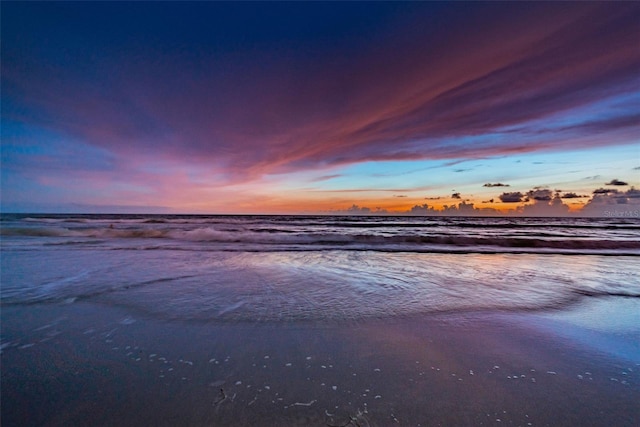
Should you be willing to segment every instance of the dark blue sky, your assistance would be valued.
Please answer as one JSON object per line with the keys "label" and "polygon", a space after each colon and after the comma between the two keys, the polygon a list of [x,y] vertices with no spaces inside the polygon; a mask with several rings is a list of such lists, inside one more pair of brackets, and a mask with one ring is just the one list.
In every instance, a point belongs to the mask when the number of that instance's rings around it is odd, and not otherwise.
{"label": "dark blue sky", "polygon": [[[523,209],[533,201],[502,202],[496,189],[483,184],[508,180],[514,193],[526,194],[535,186],[587,195],[614,178],[627,183],[622,194],[601,203],[633,202],[627,190],[638,184],[640,99],[639,3],[574,3],[316,2],[312,3],[134,2],[4,2],[2,12],[2,209],[78,209],[84,206],[160,206],[170,211],[250,212],[333,211],[356,204],[381,207],[399,212],[433,199],[456,205],[461,199],[487,209]],[[588,205],[590,197],[565,201],[574,212]],[[543,167],[521,168],[522,162]]]}

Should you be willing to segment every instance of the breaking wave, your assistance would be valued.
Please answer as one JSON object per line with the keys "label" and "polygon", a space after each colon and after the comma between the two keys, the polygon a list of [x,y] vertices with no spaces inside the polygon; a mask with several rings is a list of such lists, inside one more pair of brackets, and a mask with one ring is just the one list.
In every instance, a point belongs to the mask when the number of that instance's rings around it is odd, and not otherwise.
{"label": "breaking wave", "polygon": [[434,218],[257,216],[33,215],[1,215],[0,228],[1,242],[2,304],[72,303],[82,299],[122,305],[164,318],[245,321],[277,321],[313,319],[342,320],[441,312],[462,312],[482,310],[541,310],[577,303],[586,298],[626,298],[640,303],[640,219],[524,218]]}
{"label": "breaking wave", "polygon": [[[217,244],[223,245],[237,244],[241,250],[251,245],[251,250],[308,250],[332,248],[381,251],[422,251],[450,249],[454,251],[475,251],[486,252],[493,248],[497,250],[514,250],[527,252],[554,251],[624,251],[628,254],[640,254],[640,239],[614,239],[585,237],[570,237],[560,234],[542,231],[528,235],[514,231],[501,235],[487,234],[483,235],[445,232],[435,233],[429,231],[406,233],[402,233],[402,228],[387,232],[348,233],[330,232],[323,230],[301,230],[264,227],[250,228],[236,227],[232,229],[218,229],[214,227],[181,228],[175,226],[169,227],[129,227],[124,228],[106,227],[67,228],[63,227],[25,227],[1,228],[0,235],[7,237],[67,238],[72,240],[61,243],[76,244],[81,243],[77,239],[100,239],[115,243],[130,240],[146,240],[150,239],[202,244],[201,249],[215,249]],[[229,246],[220,249],[229,250]]]}

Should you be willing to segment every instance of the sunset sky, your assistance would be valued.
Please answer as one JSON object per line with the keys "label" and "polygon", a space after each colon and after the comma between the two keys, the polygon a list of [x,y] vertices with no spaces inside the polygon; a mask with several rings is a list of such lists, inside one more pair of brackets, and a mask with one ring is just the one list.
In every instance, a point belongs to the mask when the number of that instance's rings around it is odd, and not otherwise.
{"label": "sunset sky", "polygon": [[578,213],[586,215],[640,211],[640,3],[365,3],[218,3],[80,2],[58,3],[2,2],[2,212],[339,213],[492,214],[514,212],[525,215]]}

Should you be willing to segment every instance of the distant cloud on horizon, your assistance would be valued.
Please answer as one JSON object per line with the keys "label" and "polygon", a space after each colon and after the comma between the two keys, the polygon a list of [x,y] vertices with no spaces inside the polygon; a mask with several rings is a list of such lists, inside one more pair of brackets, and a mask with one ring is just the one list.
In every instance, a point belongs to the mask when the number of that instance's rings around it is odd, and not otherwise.
{"label": "distant cloud on horizon", "polygon": [[593,191],[593,193],[594,195],[599,194],[610,194],[617,193],[620,191],[616,189],[610,189],[600,188]]}
{"label": "distant cloud on horizon", "polygon": [[553,196],[553,192],[551,190],[547,189],[542,189],[539,188],[528,191],[526,194],[529,199],[531,199],[539,201],[549,201],[551,200]]}
{"label": "distant cloud on horizon", "polygon": [[596,216],[619,217],[629,217],[640,218],[640,191],[632,187],[626,191],[611,190],[609,191],[594,192],[594,196],[590,199],[580,212],[587,215]]}
{"label": "distant cloud on horizon", "polygon": [[561,195],[560,197],[564,199],[568,199],[581,198],[589,197],[591,196],[585,195],[579,195],[575,193],[571,192],[569,192]]}
{"label": "distant cloud on horizon", "polygon": [[627,186],[628,184],[629,183],[616,179],[614,179],[607,183],[605,183],[605,185],[618,186]]}
{"label": "distant cloud on horizon", "polygon": [[520,192],[505,192],[500,195],[499,198],[503,203],[518,203],[523,201],[524,195]]}

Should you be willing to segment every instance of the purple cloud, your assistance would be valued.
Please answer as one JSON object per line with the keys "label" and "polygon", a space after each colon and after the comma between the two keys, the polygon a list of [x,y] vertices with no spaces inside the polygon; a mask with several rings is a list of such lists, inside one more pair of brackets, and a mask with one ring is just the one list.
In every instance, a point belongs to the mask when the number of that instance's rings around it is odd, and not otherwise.
{"label": "purple cloud", "polygon": [[614,179],[609,182],[608,182],[604,185],[617,186],[624,186],[628,185],[628,183],[617,179]]}
{"label": "purple cloud", "polygon": [[552,200],[553,194],[551,190],[547,189],[536,188],[526,193],[527,197],[534,200],[539,201],[548,201]]}
{"label": "purple cloud", "polygon": [[573,192],[567,192],[569,193],[565,193],[560,196],[560,197],[564,199],[583,198],[588,197],[590,196],[584,195],[579,195]]}
{"label": "purple cloud", "polygon": [[515,203],[522,202],[524,197],[524,195],[520,192],[505,192],[500,195],[499,198],[503,203]]}
{"label": "purple cloud", "polygon": [[632,187],[626,191],[610,190],[606,192],[601,192],[595,193],[591,200],[582,209],[581,214],[595,216],[618,217],[632,217],[636,218],[640,217],[640,191]]}
{"label": "purple cloud", "polygon": [[614,194],[620,192],[616,189],[610,189],[600,188],[593,191],[594,196],[595,195],[602,194]]}
{"label": "purple cloud", "polygon": [[[625,93],[636,86],[640,54],[638,50],[640,5],[632,3],[556,4],[546,3],[527,6],[476,4],[471,12],[451,16],[447,26],[424,26],[421,22],[429,16],[417,10],[389,23],[390,32],[350,53],[345,50],[322,51],[319,45],[312,44],[320,56],[312,61],[306,50],[281,49],[274,40],[257,49],[242,45],[236,50],[209,51],[190,39],[177,39],[174,45],[98,44],[87,47],[65,44],[66,40],[51,30],[46,48],[36,33],[10,34],[3,42],[3,118],[45,128],[107,150],[120,158],[153,158],[178,164],[185,162],[213,168],[232,180],[246,180],[266,174],[372,160],[443,159],[470,158],[576,147],[580,138],[560,138],[551,132],[529,141],[518,137],[460,145],[455,138],[470,138],[518,126],[524,129],[519,135],[531,139],[530,122],[570,113],[576,108]],[[640,127],[632,114],[624,111],[605,120],[596,115],[584,118],[582,125],[569,129],[580,137],[596,127],[604,132],[635,131]],[[607,138],[585,140],[584,144],[604,146],[612,142]],[[25,37],[35,48],[26,49],[15,41]],[[113,25],[114,41],[126,38]],[[465,25],[465,38],[458,29]]]}
{"label": "purple cloud", "polygon": [[[557,194],[551,198],[546,198],[546,194],[543,195],[538,192],[537,198],[534,198],[534,203],[525,205],[518,208],[517,212],[524,216],[562,216],[569,213],[569,207],[563,203],[559,195]],[[549,191],[551,194],[550,190],[531,190],[536,192]]]}

